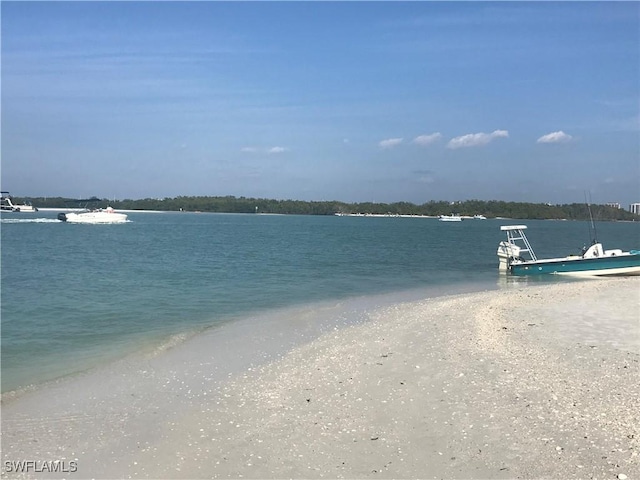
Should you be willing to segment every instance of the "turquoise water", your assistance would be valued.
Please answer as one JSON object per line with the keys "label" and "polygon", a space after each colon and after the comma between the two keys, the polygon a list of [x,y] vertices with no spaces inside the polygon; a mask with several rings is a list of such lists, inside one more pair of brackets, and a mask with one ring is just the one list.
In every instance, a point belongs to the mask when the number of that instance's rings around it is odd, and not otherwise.
{"label": "turquoise water", "polygon": [[[128,223],[120,225],[76,225],[57,222],[55,211],[30,214],[2,213],[2,392],[38,383],[87,369],[139,349],[162,343],[172,335],[200,330],[274,309],[330,300],[423,288],[454,293],[473,284],[475,289],[498,288],[504,280],[497,271],[496,247],[503,238],[499,225],[525,223],[529,226],[529,237],[539,257],[576,254],[588,239],[588,225],[584,222],[480,220],[446,223],[420,218],[331,217],[131,212]],[[598,223],[598,235],[606,248],[640,248],[640,223]]]}

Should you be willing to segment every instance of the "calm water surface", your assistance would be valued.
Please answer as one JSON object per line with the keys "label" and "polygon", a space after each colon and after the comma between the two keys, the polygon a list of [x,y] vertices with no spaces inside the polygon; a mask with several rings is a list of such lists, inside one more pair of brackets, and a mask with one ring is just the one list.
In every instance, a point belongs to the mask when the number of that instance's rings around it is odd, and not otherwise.
{"label": "calm water surface", "polygon": [[[2,392],[49,380],[107,362],[137,349],[162,342],[172,335],[204,329],[260,312],[321,301],[423,288],[454,293],[471,284],[477,289],[497,288],[506,281],[497,273],[496,247],[503,238],[499,225],[526,223],[531,243],[539,257],[575,254],[590,240],[587,222],[480,220],[446,223],[434,219],[162,213],[129,213],[130,222],[120,225],[76,225],[57,222],[55,212],[38,212],[34,214],[2,214],[1,234],[2,288]],[[640,248],[640,223],[597,223],[598,235],[606,248]]]}

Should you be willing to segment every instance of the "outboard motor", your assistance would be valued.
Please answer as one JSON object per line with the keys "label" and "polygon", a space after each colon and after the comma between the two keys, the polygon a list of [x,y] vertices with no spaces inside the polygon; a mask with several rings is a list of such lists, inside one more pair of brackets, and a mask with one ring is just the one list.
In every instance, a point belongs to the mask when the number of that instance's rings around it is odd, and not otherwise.
{"label": "outboard motor", "polygon": [[63,221],[63,222],[67,221],[66,214],[64,213],[59,213],[57,216],[58,220]]}

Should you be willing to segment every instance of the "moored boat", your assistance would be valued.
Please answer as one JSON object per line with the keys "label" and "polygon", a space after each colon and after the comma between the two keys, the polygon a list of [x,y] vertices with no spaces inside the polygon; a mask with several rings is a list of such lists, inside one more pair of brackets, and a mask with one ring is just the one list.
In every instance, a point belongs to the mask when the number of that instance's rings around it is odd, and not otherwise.
{"label": "moored boat", "polygon": [[0,208],[2,211],[23,212],[36,212],[39,210],[29,202],[22,204],[17,204],[13,203],[12,197],[9,192],[3,191],[0,198]]}
{"label": "moored boat", "polygon": [[[565,275],[588,276],[640,275],[640,250],[624,251],[620,249],[604,250],[602,244],[594,240],[591,246],[583,249],[582,254],[556,258],[538,259],[523,231],[528,228],[524,225],[501,226],[501,231],[506,232],[507,240],[499,243],[497,252],[500,270],[516,275],[560,274]],[[528,255],[528,260],[522,255]]]}
{"label": "moored boat", "polygon": [[462,221],[462,217],[460,215],[456,214],[452,214],[448,216],[446,215],[439,215],[439,221],[448,222],[460,222]]}

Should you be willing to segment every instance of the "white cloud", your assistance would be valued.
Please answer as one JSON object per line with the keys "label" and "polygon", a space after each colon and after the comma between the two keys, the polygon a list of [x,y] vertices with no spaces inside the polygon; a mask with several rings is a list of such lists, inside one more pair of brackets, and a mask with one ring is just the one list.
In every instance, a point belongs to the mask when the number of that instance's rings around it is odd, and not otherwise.
{"label": "white cloud", "polygon": [[285,152],[289,150],[289,149],[285,147],[275,146],[270,148],[267,151],[267,153],[272,154],[276,154]]}
{"label": "white cloud", "polygon": [[403,142],[403,138],[390,138],[379,142],[379,147],[382,148],[392,148],[399,145]]}
{"label": "white cloud", "polygon": [[248,153],[258,153],[277,154],[285,152],[290,150],[289,148],[277,146],[266,148],[249,147],[245,147],[241,148],[241,152]]}
{"label": "white cloud", "polygon": [[454,138],[449,141],[447,147],[453,149],[486,145],[496,138],[505,138],[509,136],[508,131],[504,130],[496,130],[490,134],[484,133],[477,133],[460,136]]}
{"label": "white cloud", "polygon": [[419,135],[418,137],[414,138],[413,143],[423,146],[427,146],[439,140],[442,136],[439,132],[435,132],[437,133]]}
{"label": "white cloud", "polygon": [[565,143],[570,142],[574,138],[570,135],[569,135],[562,131],[555,132],[549,133],[538,138],[537,143]]}

